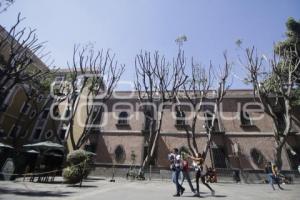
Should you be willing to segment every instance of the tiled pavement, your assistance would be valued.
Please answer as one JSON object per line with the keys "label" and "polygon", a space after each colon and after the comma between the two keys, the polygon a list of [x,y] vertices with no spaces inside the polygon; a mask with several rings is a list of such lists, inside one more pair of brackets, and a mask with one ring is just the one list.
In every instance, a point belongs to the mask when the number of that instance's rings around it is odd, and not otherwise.
{"label": "tiled pavement", "polygon": [[[185,185],[187,191],[180,197],[175,197],[171,196],[175,193],[175,185],[168,181],[127,181],[123,179],[117,179],[115,183],[109,182],[109,180],[96,177],[84,182],[82,187],[65,185],[61,183],[61,180],[51,184],[39,183],[34,183],[19,181],[0,181],[0,200],[41,200],[52,199],[73,200],[77,199],[90,200],[115,200],[119,199],[126,200],[135,200],[139,199],[144,200],[155,200],[182,199],[182,198],[186,199],[193,196],[188,187],[188,185]],[[263,184],[227,184],[217,183],[211,185],[216,191],[216,195],[212,197],[209,191],[204,185],[200,185],[202,199],[220,199],[225,200],[229,199],[234,200],[269,200],[267,199],[274,200],[278,199],[285,200],[296,200],[300,199],[300,184],[288,185],[282,185],[286,189],[282,191],[277,189],[274,192],[269,185]]]}

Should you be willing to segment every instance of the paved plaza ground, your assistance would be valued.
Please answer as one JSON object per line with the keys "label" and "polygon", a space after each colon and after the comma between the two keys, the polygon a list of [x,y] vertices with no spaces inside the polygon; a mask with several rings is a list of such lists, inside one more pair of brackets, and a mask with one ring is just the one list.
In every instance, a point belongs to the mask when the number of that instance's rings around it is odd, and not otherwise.
{"label": "paved plaza ground", "polygon": [[[72,186],[62,184],[58,181],[50,184],[42,183],[34,183],[19,181],[0,181],[0,200],[44,200],[48,199],[75,200],[120,200],[155,200],[184,199],[199,198],[193,196],[188,187],[188,185],[185,185],[186,191],[182,197],[175,197],[171,196],[175,193],[175,187],[170,181],[127,181],[123,179],[117,179],[115,183],[109,182],[109,180],[95,177],[84,182],[82,187]],[[265,184],[241,184],[217,183],[211,185],[216,191],[216,195],[213,197],[205,186],[200,184],[202,199],[243,200],[257,199],[258,200],[274,200],[278,199],[285,200],[300,200],[300,184],[286,185],[282,186],[286,189],[283,191],[277,190],[273,191],[269,185]]]}

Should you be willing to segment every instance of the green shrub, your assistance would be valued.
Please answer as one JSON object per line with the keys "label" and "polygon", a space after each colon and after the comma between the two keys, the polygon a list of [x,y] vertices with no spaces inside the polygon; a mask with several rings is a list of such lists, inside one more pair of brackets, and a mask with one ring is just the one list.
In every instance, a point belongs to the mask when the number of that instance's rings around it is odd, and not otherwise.
{"label": "green shrub", "polygon": [[74,151],[68,154],[67,158],[67,162],[71,165],[76,165],[81,163],[82,162],[83,162],[89,158],[89,157],[86,151],[82,150],[78,150]]}
{"label": "green shrub", "polygon": [[88,153],[86,151],[82,150],[77,150],[68,154],[67,159],[68,167],[66,167],[63,171],[63,177],[66,183],[73,184],[80,183],[83,178],[87,178],[87,177],[91,170],[92,164],[92,160]]}
{"label": "green shrub", "polygon": [[81,170],[79,167],[72,166],[65,168],[63,171],[63,177],[66,183],[73,184],[79,183],[81,180],[82,179]]}

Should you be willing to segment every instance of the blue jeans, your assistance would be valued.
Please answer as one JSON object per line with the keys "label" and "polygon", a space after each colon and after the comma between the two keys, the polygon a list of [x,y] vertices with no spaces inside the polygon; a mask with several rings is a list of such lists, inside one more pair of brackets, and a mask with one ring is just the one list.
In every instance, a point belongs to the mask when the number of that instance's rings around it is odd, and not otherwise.
{"label": "blue jeans", "polygon": [[274,182],[274,178],[275,178],[273,174],[272,173],[268,173],[267,175],[269,183],[273,189],[274,190],[275,190],[274,185],[273,186]]}
{"label": "blue jeans", "polygon": [[181,169],[179,168],[175,168],[174,172],[173,170],[172,173],[172,180],[175,185],[176,183],[176,188],[177,194],[181,194],[180,193],[183,189],[184,188],[180,185],[179,180],[180,175],[181,171]]}
{"label": "blue jeans", "polygon": [[267,176],[269,184],[273,184],[273,179],[274,177],[272,173],[268,173]]}
{"label": "blue jeans", "polygon": [[269,183],[273,189],[274,190],[275,190],[274,185],[275,184],[277,184],[280,189],[284,189],[280,186],[280,182],[279,177],[275,176],[273,175],[275,174],[269,173],[267,175]]}

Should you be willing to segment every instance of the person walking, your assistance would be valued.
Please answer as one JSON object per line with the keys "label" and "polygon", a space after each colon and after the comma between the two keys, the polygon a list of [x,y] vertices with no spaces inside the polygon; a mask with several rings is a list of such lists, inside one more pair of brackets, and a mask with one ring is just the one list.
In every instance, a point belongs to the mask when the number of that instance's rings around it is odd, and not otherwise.
{"label": "person walking", "polygon": [[234,169],[233,174],[233,179],[236,183],[240,183],[241,182],[240,175],[240,171],[238,169]]}
{"label": "person walking", "polygon": [[193,160],[196,173],[196,190],[197,190],[195,195],[193,196],[197,196],[200,197],[199,181],[201,178],[201,182],[211,191],[212,196],[216,195],[215,194],[215,191],[210,187],[208,183],[206,183],[205,178],[206,173],[204,171],[203,166],[204,160],[201,154],[197,152],[196,157],[194,157],[190,155],[189,158],[191,158]]}
{"label": "person walking", "polygon": [[279,189],[283,190],[283,189],[280,185],[279,177],[278,174],[279,176],[278,170],[275,164],[270,163],[272,162],[267,162],[266,166],[265,167],[265,172],[267,176],[267,179],[273,190],[275,190],[274,183],[276,183],[278,185]]}
{"label": "person walking", "polygon": [[275,190],[273,183],[273,175],[272,166],[271,162],[267,162],[265,166],[265,171],[267,178],[268,183],[270,184],[273,190]]}
{"label": "person walking", "polygon": [[173,151],[174,152],[168,155],[170,156],[168,156],[171,163],[171,165],[170,167],[172,171],[172,180],[174,184],[175,182],[176,188],[176,194],[172,196],[177,197],[178,197],[184,193],[185,189],[184,186],[183,188],[179,182],[179,178],[182,170],[182,164],[181,157],[177,148],[174,148]]}
{"label": "person walking", "polygon": [[181,184],[182,186],[185,179],[186,179],[192,192],[194,193],[196,192],[191,181],[189,170],[189,164],[187,159],[186,158],[186,154],[184,153],[181,154],[182,160],[182,166],[183,164],[182,171],[182,180]]}
{"label": "person walking", "polygon": [[276,164],[273,164],[272,167],[272,171],[275,183],[277,184],[279,189],[282,190],[284,190],[280,185],[281,180],[280,182],[280,176],[278,168]]}

